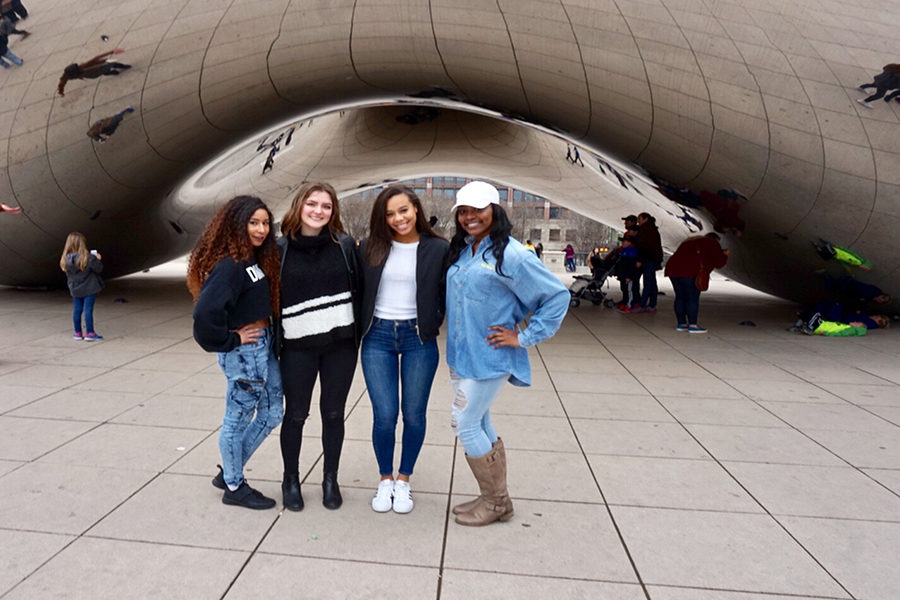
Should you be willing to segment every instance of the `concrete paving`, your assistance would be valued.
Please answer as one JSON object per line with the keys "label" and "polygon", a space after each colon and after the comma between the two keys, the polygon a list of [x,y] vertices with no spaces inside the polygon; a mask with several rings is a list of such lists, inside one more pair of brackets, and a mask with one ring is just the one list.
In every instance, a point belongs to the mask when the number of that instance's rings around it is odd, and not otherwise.
{"label": "concrete paving", "polygon": [[[73,342],[67,292],[0,290],[0,598],[303,598],[514,599],[578,598],[678,600],[890,599],[900,597],[900,350],[898,330],[877,331],[865,338],[829,339],[788,334],[793,306],[718,278],[702,299],[701,322],[711,329],[706,336],[675,332],[669,292],[655,315],[628,315],[588,304],[572,309],[558,335],[531,352],[535,384],[527,390],[508,386],[495,406],[494,421],[508,448],[510,488],[517,512],[512,522],[470,529],[454,524],[449,506],[477,491],[448,425],[451,392],[445,365],[436,378],[429,410],[428,436],[413,478],[415,510],[407,515],[374,513],[368,505],[378,478],[370,437],[372,414],[360,372],[356,374],[347,407],[347,431],[340,474],[345,506],[334,513],[321,507],[319,418],[313,409],[301,458],[305,509],[300,513],[246,510],[225,505],[209,481],[215,471],[224,382],[212,355],[201,351],[191,338],[191,302],[183,284],[183,263],[110,282],[98,299],[95,317],[103,342]],[[280,500],[281,459],[276,431],[251,460],[247,474],[255,486]]]}

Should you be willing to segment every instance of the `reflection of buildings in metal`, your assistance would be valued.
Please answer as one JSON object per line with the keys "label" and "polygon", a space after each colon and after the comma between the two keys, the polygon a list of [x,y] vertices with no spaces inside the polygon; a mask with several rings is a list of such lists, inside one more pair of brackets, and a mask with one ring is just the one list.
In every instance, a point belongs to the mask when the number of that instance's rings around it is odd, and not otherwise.
{"label": "reflection of buildings in metal", "polygon": [[[900,289],[900,274],[893,267],[900,242],[892,235],[900,215],[900,180],[895,176],[900,139],[894,103],[861,108],[855,88],[888,62],[873,35],[854,36],[852,53],[817,39],[815,24],[837,19],[849,30],[865,31],[871,24],[852,12],[838,15],[825,6],[784,5],[776,16],[752,0],[737,0],[726,13],[697,0],[657,13],[638,0],[619,0],[615,12],[553,0],[500,6],[488,3],[465,11],[422,1],[394,11],[378,2],[324,7],[300,0],[287,6],[260,3],[249,20],[241,6],[202,5],[158,14],[146,25],[153,2],[130,2],[99,26],[127,48],[121,58],[135,67],[121,76],[70,82],[65,97],[49,100],[59,74],[37,69],[29,82],[17,79],[32,65],[1,73],[4,158],[3,200],[23,206],[25,215],[0,215],[0,282],[30,284],[60,281],[53,264],[67,232],[80,229],[103,251],[110,273],[130,272],[185,252],[217,203],[234,192],[258,193],[282,211],[285,199],[303,179],[327,179],[345,191],[383,181],[437,173],[487,178],[532,192],[618,227],[624,211],[655,213],[670,249],[697,226],[725,228],[725,244],[735,249],[728,268],[733,277],[767,291],[799,299],[817,286],[815,271],[824,266],[808,242],[821,236],[858,251],[877,265],[865,278],[890,291]],[[71,10],[31,14],[42,35],[13,43],[25,58],[52,52],[60,65],[108,50],[91,33],[84,48],[72,47]],[[141,108],[119,128],[114,143],[93,148],[83,132],[93,121],[128,103]],[[267,131],[272,138],[301,120],[291,146],[281,145],[271,171],[261,176],[266,155],[254,152]],[[578,144],[584,168],[565,160],[566,142]],[[668,191],[691,188],[673,201],[655,191],[649,173]],[[747,200],[719,199],[718,190],[738,190]],[[900,9],[881,6],[886,17],[896,17]],[[708,202],[691,205],[706,190]],[[214,185],[196,175],[211,172]],[[214,161],[214,155],[241,142]],[[850,56],[867,56],[859,65]]]}
{"label": "reflection of buildings in metal", "polygon": [[[582,251],[575,253],[584,258],[592,246],[608,244],[616,235],[615,230],[594,220],[562,207],[553,205],[548,199],[503,185],[497,184],[500,200],[513,227],[513,236],[523,241],[530,240],[535,244],[542,243],[546,252],[561,250],[569,242]],[[432,227],[449,239],[454,233],[455,225],[450,209],[454,203],[456,191],[470,180],[463,177],[433,176],[419,178],[399,183],[410,188],[420,199],[427,215],[431,215]],[[367,236],[372,203],[387,183],[381,186],[343,196],[341,203],[341,218],[345,229],[352,235],[361,238]]]}

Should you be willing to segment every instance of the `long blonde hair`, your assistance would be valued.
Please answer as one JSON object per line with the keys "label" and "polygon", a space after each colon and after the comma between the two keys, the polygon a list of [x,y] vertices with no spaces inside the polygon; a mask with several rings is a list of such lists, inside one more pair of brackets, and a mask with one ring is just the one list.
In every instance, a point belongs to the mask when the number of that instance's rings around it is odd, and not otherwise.
{"label": "long blonde hair", "polygon": [[79,232],[71,232],[67,237],[64,248],[59,263],[61,270],[66,273],[67,267],[67,263],[66,259],[68,254],[75,252],[78,256],[75,263],[80,271],[84,271],[87,267],[89,259],[89,253],[85,236]]}

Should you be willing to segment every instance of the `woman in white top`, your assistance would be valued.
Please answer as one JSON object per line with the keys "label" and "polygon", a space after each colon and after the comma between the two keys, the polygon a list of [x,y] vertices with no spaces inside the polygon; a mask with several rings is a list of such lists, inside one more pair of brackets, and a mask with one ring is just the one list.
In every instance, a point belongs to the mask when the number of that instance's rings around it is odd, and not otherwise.
{"label": "woman in white top", "polygon": [[[369,237],[363,244],[363,295],[361,324],[364,333],[361,352],[362,367],[373,410],[373,444],[380,471],[380,481],[372,503],[373,511],[407,513],[414,509],[409,480],[425,438],[427,401],[440,357],[436,340],[444,314],[444,266],[449,246],[448,242],[432,231],[419,199],[412,190],[403,186],[389,186],[380,193],[373,206]],[[396,425],[401,408],[403,417],[402,453],[396,482],[394,478],[394,454]]]}

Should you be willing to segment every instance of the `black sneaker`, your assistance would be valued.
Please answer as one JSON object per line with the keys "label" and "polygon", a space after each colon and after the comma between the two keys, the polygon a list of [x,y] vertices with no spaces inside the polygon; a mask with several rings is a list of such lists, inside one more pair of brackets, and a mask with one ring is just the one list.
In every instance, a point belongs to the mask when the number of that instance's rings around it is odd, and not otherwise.
{"label": "black sneaker", "polygon": [[221,465],[217,465],[218,469],[218,473],[211,481],[212,485],[217,488],[224,491],[228,488],[224,480],[223,469]]}
{"label": "black sneaker", "polygon": [[237,490],[233,491],[226,489],[222,499],[223,504],[240,506],[257,510],[267,509],[275,507],[276,501],[263,495],[263,494],[251,487],[244,481]]}

